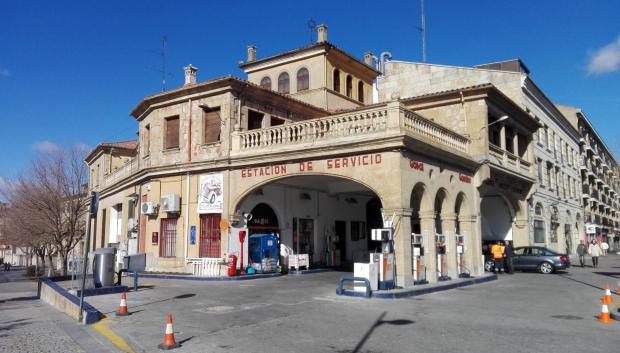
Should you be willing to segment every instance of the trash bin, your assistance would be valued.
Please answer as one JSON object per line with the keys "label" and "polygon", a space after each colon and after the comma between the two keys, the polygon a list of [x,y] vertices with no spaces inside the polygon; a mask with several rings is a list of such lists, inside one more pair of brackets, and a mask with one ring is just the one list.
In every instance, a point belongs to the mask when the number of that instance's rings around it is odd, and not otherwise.
{"label": "trash bin", "polygon": [[116,252],[116,248],[100,248],[95,250],[93,261],[93,274],[94,284],[96,288],[105,287],[114,285],[114,276]]}

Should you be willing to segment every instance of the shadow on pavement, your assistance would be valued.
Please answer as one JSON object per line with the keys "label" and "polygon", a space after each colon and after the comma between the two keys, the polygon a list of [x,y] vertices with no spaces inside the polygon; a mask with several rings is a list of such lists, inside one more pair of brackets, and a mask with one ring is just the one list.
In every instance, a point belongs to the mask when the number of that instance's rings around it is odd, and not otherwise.
{"label": "shadow on pavement", "polygon": [[361,349],[365,343],[372,334],[376,328],[384,324],[391,325],[407,325],[415,323],[414,321],[405,319],[387,320],[382,320],[388,313],[384,311],[378,318],[375,322],[369,329],[351,352],[356,353],[360,352]]}

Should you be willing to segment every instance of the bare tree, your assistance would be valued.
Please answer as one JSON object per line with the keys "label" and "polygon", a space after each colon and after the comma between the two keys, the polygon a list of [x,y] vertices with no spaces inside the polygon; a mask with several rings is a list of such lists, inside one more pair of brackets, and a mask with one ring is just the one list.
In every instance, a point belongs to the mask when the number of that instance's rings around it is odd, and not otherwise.
{"label": "bare tree", "polygon": [[62,273],[67,274],[67,258],[72,249],[81,241],[85,225],[86,199],[86,185],[87,171],[80,154],[75,148],[70,150],[59,150],[51,154],[41,155],[34,161],[26,174],[20,177],[18,181],[5,196],[9,202],[8,221],[8,232],[16,242],[22,242],[31,247],[34,253],[44,262],[46,256],[51,264],[53,256],[59,256],[62,263]]}

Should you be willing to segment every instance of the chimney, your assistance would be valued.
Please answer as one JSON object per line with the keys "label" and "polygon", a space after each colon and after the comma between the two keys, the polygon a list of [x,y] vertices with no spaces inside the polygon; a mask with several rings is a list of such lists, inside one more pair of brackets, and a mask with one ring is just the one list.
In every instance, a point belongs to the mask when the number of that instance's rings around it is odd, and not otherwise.
{"label": "chimney", "polygon": [[327,37],[327,31],[328,27],[324,24],[322,24],[317,26],[317,34],[318,32],[317,39],[317,43],[320,43],[327,42],[328,38]]}
{"label": "chimney", "polygon": [[252,45],[248,45],[250,46],[247,46],[247,62],[252,62],[256,60],[256,46]]}
{"label": "chimney", "polygon": [[364,53],[364,63],[369,66],[372,67],[373,53],[369,51]]}
{"label": "chimney", "polygon": [[190,64],[188,66],[184,67],[185,81],[184,85],[189,85],[196,84],[196,73],[198,69]]}

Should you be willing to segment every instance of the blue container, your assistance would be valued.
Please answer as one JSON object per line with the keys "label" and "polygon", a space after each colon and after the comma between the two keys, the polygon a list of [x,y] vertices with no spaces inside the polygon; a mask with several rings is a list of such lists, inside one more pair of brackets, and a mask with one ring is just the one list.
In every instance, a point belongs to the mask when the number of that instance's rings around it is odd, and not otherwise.
{"label": "blue container", "polygon": [[265,273],[276,272],[278,263],[278,238],[273,234],[254,234],[249,236],[248,245],[249,257],[251,262],[251,266],[259,273]]}

